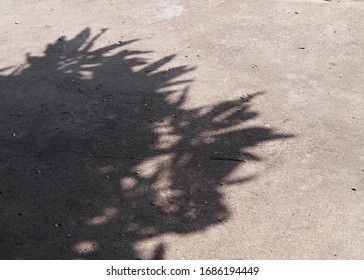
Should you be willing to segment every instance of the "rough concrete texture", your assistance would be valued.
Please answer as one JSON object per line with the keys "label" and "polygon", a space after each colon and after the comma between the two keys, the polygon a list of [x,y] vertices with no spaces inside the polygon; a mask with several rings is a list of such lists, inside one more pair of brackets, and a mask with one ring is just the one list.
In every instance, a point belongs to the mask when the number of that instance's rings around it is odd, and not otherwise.
{"label": "rough concrete texture", "polygon": [[364,259],[364,1],[278,0],[225,1],[99,0],[1,0],[0,8],[0,258],[5,259]]}

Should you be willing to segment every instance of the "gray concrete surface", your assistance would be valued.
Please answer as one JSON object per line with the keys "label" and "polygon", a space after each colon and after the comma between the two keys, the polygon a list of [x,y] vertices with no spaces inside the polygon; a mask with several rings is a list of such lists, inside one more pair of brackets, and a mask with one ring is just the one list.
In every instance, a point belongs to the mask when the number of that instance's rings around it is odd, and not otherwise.
{"label": "gray concrete surface", "polygon": [[0,259],[364,259],[364,1],[328,1],[314,0],[258,1],[88,0],[61,1],[57,0],[1,0],[0,6]]}

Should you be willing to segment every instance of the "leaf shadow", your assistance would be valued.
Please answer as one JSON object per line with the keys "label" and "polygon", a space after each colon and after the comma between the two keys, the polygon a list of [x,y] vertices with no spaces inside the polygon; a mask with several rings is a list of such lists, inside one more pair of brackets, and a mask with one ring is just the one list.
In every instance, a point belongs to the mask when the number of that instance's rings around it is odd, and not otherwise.
{"label": "leaf shadow", "polygon": [[[183,77],[197,68],[184,65],[168,68],[167,64],[173,61],[175,54],[150,63],[147,57],[151,51],[127,49],[136,39],[94,50],[95,43],[106,30],[94,35],[88,27],[72,39],[62,37],[47,46],[43,56],[26,55],[27,67],[13,69],[3,68],[9,74],[0,74],[1,91],[0,118],[0,150],[2,157],[0,164],[1,183],[0,188],[0,259],[139,259],[144,257],[134,248],[138,242],[168,233],[187,234],[203,230],[229,219],[230,213],[222,198],[222,184],[231,173],[248,159],[259,161],[260,157],[246,150],[266,141],[281,140],[292,136],[262,127],[243,126],[248,121],[258,117],[259,113],[251,109],[250,101],[261,92],[251,95],[248,100],[225,101],[220,104],[190,109],[185,108],[193,81]],[[151,255],[151,259],[163,259],[167,247],[161,242]],[[248,176],[240,180],[241,184],[254,178]]]}

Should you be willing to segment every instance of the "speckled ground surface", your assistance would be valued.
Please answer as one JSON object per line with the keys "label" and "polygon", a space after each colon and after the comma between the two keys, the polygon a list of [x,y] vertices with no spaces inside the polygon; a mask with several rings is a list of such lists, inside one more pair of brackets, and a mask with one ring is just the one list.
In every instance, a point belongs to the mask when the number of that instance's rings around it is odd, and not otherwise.
{"label": "speckled ground surface", "polygon": [[205,1],[37,0],[1,0],[0,8],[0,259],[364,259],[364,1],[259,1]]}

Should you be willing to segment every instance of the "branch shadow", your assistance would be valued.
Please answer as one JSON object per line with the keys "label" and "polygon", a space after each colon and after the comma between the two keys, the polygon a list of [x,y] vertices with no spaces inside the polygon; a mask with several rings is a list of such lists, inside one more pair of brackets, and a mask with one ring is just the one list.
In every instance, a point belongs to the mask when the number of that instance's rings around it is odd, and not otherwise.
{"label": "branch shadow", "polygon": [[[47,46],[43,56],[27,56],[27,65],[9,72],[9,68],[0,70],[1,97],[0,112],[0,229],[0,259],[142,259],[134,247],[138,242],[167,233],[186,234],[204,230],[229,218],[229,212],[222,200],[221,187],[228,175],[247,160],[261,160],[256,155],[247,152],[247,148],[255,147],[261,142],[283,139],[291,136],[261,127],[244,127],[244,122],[258,117],[258,113],[250,109],[249,100],[226,101],[215,106],[184,109],[192,80],[184,79],[184,75],[197,69],[186,66],[167,68],[167,64],[175,58],[174,54],[151,63],[145,58],[152,52],[127,49],[135,40],[127,41],[94,50],[94,43],[107,30],[102,30],[93,37],[88,27],[72,39],[62,37]],[[163,259],[166,248],[160,243],[152,254],[154,259]],[[253,178],[241,178],[241,183]]]}

